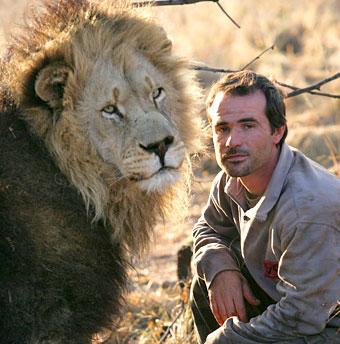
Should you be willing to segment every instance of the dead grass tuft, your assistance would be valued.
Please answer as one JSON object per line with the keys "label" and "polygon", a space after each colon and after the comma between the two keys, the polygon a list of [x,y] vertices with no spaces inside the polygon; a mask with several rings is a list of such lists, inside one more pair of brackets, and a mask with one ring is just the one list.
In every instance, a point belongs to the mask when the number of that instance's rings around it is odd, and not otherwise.
{"label": "dead grass tuft", "polygon": [[336,165],[340,160],[340,125],[335,125],[331,126],[322,126],[318,127],[314,126],[310,126],[301,128],[290,129],[287,139],[288,143],[304,152],[307,156],[328,168]]}

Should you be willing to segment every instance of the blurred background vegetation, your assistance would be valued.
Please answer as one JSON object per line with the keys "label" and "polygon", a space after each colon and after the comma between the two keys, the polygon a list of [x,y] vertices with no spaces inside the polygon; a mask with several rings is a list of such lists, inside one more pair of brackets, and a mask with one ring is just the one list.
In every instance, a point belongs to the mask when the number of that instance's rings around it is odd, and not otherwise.
{"label": "blurred background vegetation", "polygon": [[[288,0],[284,1],[250,0],[220,0],[220,3],[242,28],[239,29],[231,23],[214,2],[204,2],[191,5],[155,7],[148,10],[155,19],[164,26],[173,42],[174,51],[177,55],[186,56],[190,61],[203,63],[209,66],[236,70],[241,68],[268,47],[275,46],[249,67],[252,69],[276,80],[298,87],[304,87],[331,76],[340,71],[340,0]],[[192,226],[201,212],[207,198],[210,182],[217,170],[212,149],[210,154],[202,159],[195,168],[196,180],[193,185],[192,202],[187,219],[180,224],[175,221],[163,223],[156,228],[155,237],[148,255],[135,263],[137,267],[131,274],[131,283],[126,308],[116,333],[107,332],[93,342],[122,343],[194,343],[190,313],[186,307],[176,323],[172,326],[166,339],[160,339],[171,322],[181,310],[181,300],[186,302],[186,291],[182,292],[177,283],[176,268],[176,253],[181,246],[190,240]],[[305,94],[286,99],[289,129],[288,142],[302,150],[309,156],[339,175],[340,149],[340,100]],[[28,5],[25,0],[0,0],[0,45],[2,49],[14,23],[22,22],[22,13]],[[198,76],[206,92],[210,85],[222,74],[201,71]],[[340,78],[323,86],[321,91],[340,95]]]}

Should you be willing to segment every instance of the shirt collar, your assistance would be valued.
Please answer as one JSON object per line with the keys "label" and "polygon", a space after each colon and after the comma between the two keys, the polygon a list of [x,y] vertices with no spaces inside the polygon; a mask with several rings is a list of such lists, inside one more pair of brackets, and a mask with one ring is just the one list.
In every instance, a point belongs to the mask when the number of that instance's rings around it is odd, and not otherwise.
{"label": "shirt collar", "polygon": [[[250,218],[255,218],[259,221],[262,222],[266,221],[268,214],[277,202],[280,195],[289,170],[293,161],[293,153],[290,147],[285,142],[282,146],[279,158],[270,181],[265,192],[255,207],[248,210],[244,213]],[[245,199],[244,194],[245,190],[238,178],[232,177],[228,177],[224,190],[228,196],[229,196],[244,209],[245,207]]]}

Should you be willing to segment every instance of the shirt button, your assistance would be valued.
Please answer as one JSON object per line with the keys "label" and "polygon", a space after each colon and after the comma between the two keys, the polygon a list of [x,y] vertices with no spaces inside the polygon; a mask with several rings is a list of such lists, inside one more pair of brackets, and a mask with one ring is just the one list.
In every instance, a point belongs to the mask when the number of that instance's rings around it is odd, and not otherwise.
{"label": "shirt button", "polygon": [[251,219],[247,216],[245,214],[243,218],[245,220],[243,221],[248,221]]}

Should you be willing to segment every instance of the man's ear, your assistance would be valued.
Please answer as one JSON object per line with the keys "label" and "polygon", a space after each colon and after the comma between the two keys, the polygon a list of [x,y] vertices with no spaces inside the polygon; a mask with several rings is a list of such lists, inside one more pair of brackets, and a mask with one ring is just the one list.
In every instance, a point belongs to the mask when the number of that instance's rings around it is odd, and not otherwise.
{"label": "man's ear", "polygon": [[60,62],[55,62],[46,66],[40,70],[36,78],[35,85],[35,91],[38,97],[44,101],[47,102],[50,107],[54,109],[57,108],[61,108],[63,103],[64,88],[70,73],[71,73],[71,68],[67,66]]}
{"label": "man's ear", "polygon": [[286,129],[286,125],[282,125],[281,127],[277,128],[276,127],[273,133],[274,143],[277,144],[280,142],[284,134]]}

